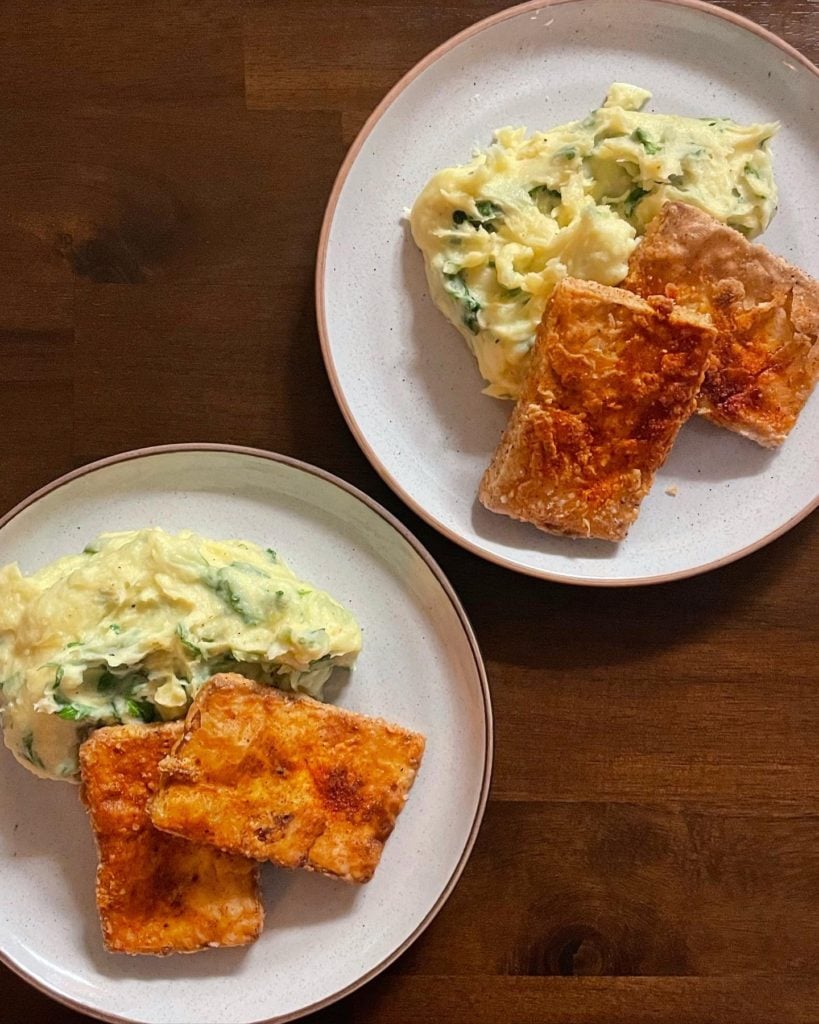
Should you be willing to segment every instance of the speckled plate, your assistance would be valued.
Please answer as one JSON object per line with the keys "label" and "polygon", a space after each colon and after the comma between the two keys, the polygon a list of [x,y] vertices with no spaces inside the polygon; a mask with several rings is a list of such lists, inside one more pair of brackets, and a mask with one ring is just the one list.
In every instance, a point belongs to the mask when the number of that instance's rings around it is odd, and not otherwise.
{"label": "speckled plate", "polygon": [[626,541],[618,545],[550,537],[529,526],[486,512],[475,499],[478,485],[512,407],[481,394],[482,381],[465,344],[428,298],[422,260],[402,216],[435,170],[465,161],[475,147],[487,145],[494,128],[513,123],[541,130],[582,116],[603,100],[611,81],[627,81],[653,90],[652,111],[695,116],[722,115],[741,121],[781,120],[782,130],[772,146],[781,196],[780,211],[761,241],[815,276],[819,271],[815,170],[819,163],[819,72],[809,61],[776,37],[732,13],[692,0],[538,0],[500,13],[456,36],[422,61],[389,94],[368,121],[344,163],[331,196],[321,236],[317,274],[317,310],[326,365],[338,401],[361,447],[387,482],[417,512],[448,537],[489,560],[535,576],[578,583],[613,586],[656,582],[692,575],[730,562],[776,538],[815,508],[819,499],[819,396],[815,395],[783,449],[773,453],[696,418],[686,425]]}
{"label": "speckled plate", "polygon": [[195,444],[128,453],[81,469],[44,488],[0,520],[0,566],[17,559],[25,572],[79,549],[100,531],[158,525],[172,531],[188,527],[210,537],[241,538],[276,547],[299,574],[327,589],[355,612],[364,630],[364,649],[337,702],[345,707],[396,721],[427,736],[427,748],[419,775],[372,882],[359,888],[309,873],[262,868],[266,924],[260,940],[243,950],[210,950],[189,956],[131,958],[104,952],[94,903],[95,849],[76,786],[36,779],[0,748],[0,957],[27,980],[61,1001],[106,1020],[177,1024],[194,1020],[217,1024],[289,1020],[329,1003],[373,977],[400,954],[426,927],[453,889],[473,845],[486,800],[492,757],[491,709],[485,674],[474,636],[455,594],[427,552],[392,516],[358,491],[321,471],[283,457],[247,449]]}

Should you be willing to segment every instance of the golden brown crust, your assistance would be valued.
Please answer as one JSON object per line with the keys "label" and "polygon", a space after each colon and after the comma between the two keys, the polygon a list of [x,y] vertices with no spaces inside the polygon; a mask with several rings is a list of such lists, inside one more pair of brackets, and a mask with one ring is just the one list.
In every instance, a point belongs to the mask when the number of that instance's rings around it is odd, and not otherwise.
{"label": "golden brown crust", "polygon": [[257,938],[263,925],[263,909],[258,897],[258,866],[255,862],[164,834],[152,826],[146,807],[159,782],[159,762],[182,736],[183,722],[158,725],[113,726],[97,730],[83,744],[80,751],[83,790],[98,846],[97,901],[106,948],[113,952],[160,954],[195,951],[212,946],[235,946],[247,944]]}
{"label": "golden brown crust", "polygon": [[620,541],[636,518],[641,504],[682,423],[693,411],[714,332],[705,318],[678,310],[664,297],[648,303],[627,291],[567,278],[556,287],[540,329],[523,391],[480,487],[480,499],[487,508],[532,523],[545,532]]}
{"label": "golden brown crust", "polygon": [[290,868],[303,867],[350,881],[365,882],[371,877],[417,773],[424,747],[422,736],[385,722],[326,705],[305,696],[286,694],[231,673],[213,677],[198,693],[186,720],[184,737],[161,765],[162,785],[149,810],[155,826],[186,838]]}
{"label": "golden brown crust", "polygon": [[769,447],[779,445],[790,432],[819,377],[819,283],[759,245],[752,245],[742,235],[690,205],[667,203],[634,253],[624,286],[643,296],[669,294],[680,304],[712,314],[718,335],[699,401],[699,411],[714,422]]}

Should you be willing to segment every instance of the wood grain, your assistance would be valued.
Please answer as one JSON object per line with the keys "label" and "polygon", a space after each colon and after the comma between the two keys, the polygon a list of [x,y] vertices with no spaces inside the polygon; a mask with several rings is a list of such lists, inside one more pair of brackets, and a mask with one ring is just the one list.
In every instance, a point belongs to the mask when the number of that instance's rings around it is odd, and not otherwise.
{"label": "wood grain", "polygon": [[[322,211],[344,152],[376,103],[413,63],[455,32],[507,5],[499,0],[348,0],[141,0],[7,0],[0,8],[0,300],[0,512],[63,471],[118,450],[161,442],[210,439],[271,448],[317,463],[365,489],[399,516],[432,551],[465,603],[486,657],[496,710],[497,758],[490,807],[473,856],[455,893],[426,933],[383,977],[311,1019],[318,1022],[490,1024],[800,1024],[819,1021],[819,703],[817,691],[819,517],[804,522],[773,545],[715,573],[658,588],[601,592],[544,583],[498,569],[453,546],[410,513],[373,472],[344,424],[325,376],[316,335],[311,276]],[[819,58],[819,13],[815,0],[720,0],[787,39],[813,59]],[[55,1003],[0,967],[1,1019],[75,1024],[90,1019]]]}

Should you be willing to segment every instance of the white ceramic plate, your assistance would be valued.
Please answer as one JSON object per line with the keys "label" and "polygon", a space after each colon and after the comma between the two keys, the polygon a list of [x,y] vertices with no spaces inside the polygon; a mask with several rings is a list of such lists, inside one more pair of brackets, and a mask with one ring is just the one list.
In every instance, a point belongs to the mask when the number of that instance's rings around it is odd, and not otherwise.
{"label": "white ceramic plate", "polygon": [[317,274],[317,307],[325,361],[339,403],[362,448],[383,477],[411,507],[450,538],[490,560],[539,577],[597,585],[648,583],[690,575],[729,562],[777,537],[816,507],[819,489],[819,396],[814,396],[784,447],[775,454],[697,419],[686,425],[626,541],[619,545],[557,538],[484,510],[475,499],[478,485],[512,407],[481,394],[482,381],[466,346],[428,298],[422,260],[402,217],[434,170],[466,160],[474,148],[488,144],[493,129],[511,123],[541,130],[579,117],[601,102],[612,81],[628,81],[653,90],[652,111],[698,116],[725,115],[740,121],[782,121],[782,130],[774,144],[775,169],[781,192],[781,209],[762,241],[815,276],[819,271],[816,170],[819,165],[819,76],[812,64],[774,36],[728,12],[690,0],[539,0],[495,15],[449,41],[414,68],[386,98],[364,127],[341,169],[324,220]]}
{"label": "white ceramic plate", "polygon": [[96,857],[90,829],[75,786],[36,779],[0,748],[0,954],[5,963],[55,998],[107,1020],[176,1024],[193,1020],[224,1024],[291,1019],[340,997],[379,972],[416,938],[447,899],[471,850],[486,800],[492,755],[491,711],[486,678],[475,640],[460,604],[432,559],[398,522],[368,498],[323,472],[285,458],[251,450],[203,445],[148,449],[87,466],[43,489],[0,521],[0,565],[17,560],[25,572],[79,549],[99,532],[156,524],[172,531],[187,527],[212,537],[244,538],[279,549],[297,573],[323,587],[355,611],[364,631],[364,651],[337,702],[348,708],[394,720],[427,736],[427,748],[419,775],[372,882],[357,888],[321,876],[266,867],[262,873],[267,923],[259,941],[244,950],[210,950],[191,956],[129,958],[104,952],[93,898]]}

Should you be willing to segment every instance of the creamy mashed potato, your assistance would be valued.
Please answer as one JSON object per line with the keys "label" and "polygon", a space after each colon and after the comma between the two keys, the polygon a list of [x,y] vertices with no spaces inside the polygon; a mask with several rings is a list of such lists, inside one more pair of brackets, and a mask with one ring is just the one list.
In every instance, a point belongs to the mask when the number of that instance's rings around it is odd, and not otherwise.
{"label": "creamy mashed potato", "polygon": [[0,570],[0,707],[6,743],[22,764],[43,777],[70,778],[78,773],[77,746],[90,729],[116,723],[176,719],[184,714],[199,686],[215,672],[233,671],[280,688],[305,691],[318,698],[335,665],[348,667],[361,646],[361,632],[351,613],[322,591],[297,578],[275,552],[245,541],[210,541],[188,531],[173,536],[154,528],[103,535],[79,555],[63,558],[26,578],[15,563]]}
{"label": "creamy mashed potato", "polygon": [[614,286],[626,276],[628,260],[641,234],[666,201],[677,200],[695,205],[752,238],[765,229],[775,211],[777,200],[768,143],[778,129],[777,123],[740,125],[721,117],[697,119],[640,112],[650,95],[649,91],[618,82],[612,86],[604,105],[582,120],[528,136],[526,128],[504,128],[496,131],[493,144],[464,165],[439,171],[426,186],[409,214],[413,237],[423,252],[432,299],[465,337],[488,384],[486,393],[502,398],[517,398],[536,330],[555,284],[566,275]]}

